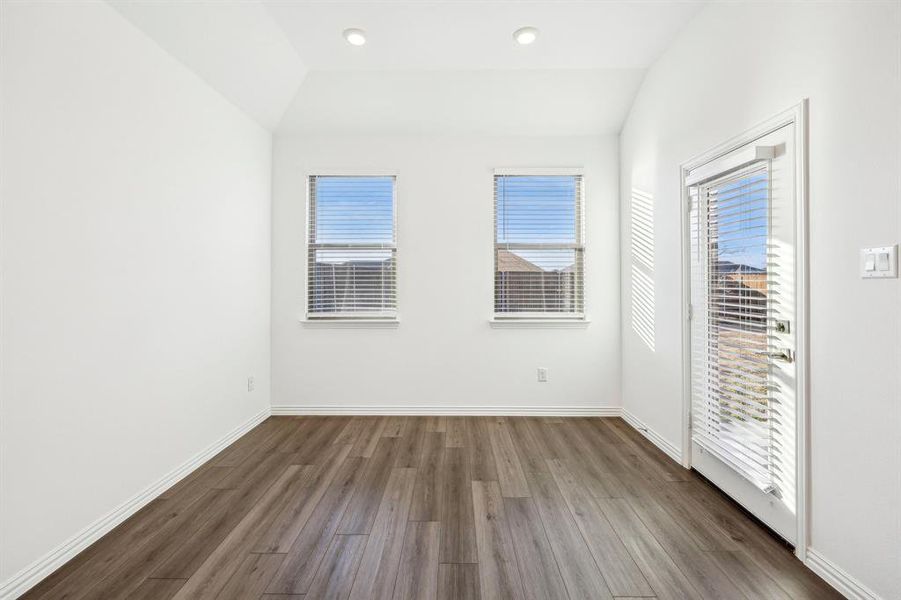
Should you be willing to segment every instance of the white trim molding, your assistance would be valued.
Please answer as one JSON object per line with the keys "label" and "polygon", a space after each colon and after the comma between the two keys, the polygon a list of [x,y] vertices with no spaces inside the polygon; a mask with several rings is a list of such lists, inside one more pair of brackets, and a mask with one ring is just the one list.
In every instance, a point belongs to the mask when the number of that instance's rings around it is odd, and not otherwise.
{"label": "white trim molding", "polygon": [[208,460],[270,416],[271,412],[268,406],[190,459],[177,467],[149,486],[67,540],[60,545],[14,575],[0,585],[0,600],[13,600],[24,594],[31,588],[114,528],[195,470]]}
{"label": "white trim molding", "polygon": [[315,318],[306,318],[299,320],[303,327],[311,329],[397,329],[400,323],[398,319],[357,319],[353,318],[341,319]]}
{"label": "white trim molding", "polygon": [[621,410],[623,419],[632,427],[645,437],[657,447],[680,465],[682,465],[682,453],[680,448],[646,425],[631,413],[624,408]]}
{"label": "white trim molding", "polygon": [[491,328],[500,329],[586,329],[589,325],[591,321],[584,319],[527,319],[505,318],[494,318],[489,320],[489,324]]}
{"label": "white trim molding", "polygon": [[572,417],[583,416],[606,417],[617,417],[621,415],[621,407],[563,406],[491,406],[487,405],[465,406],[416,405],[273,405],[271,415],[401,415],[410,416],[433,415],[450,416],[549,416]]}
{"label": "white trim molding", "polygon": [[310,176],[332,177],[398,177],[400,173],[400,169],[357,169],[335,168],[324,168],[322,169],[311,169],[305,174],[308,181]]}
{"label": "white trim molding", "polygon": [[828,583],[843,595],[850,600],[883,600],[879,596],[856,579],[812,548],[807,548],[805,564],[808,568]]}
{"label": "white trim molding", "polygon": [[494,169],[494,175],[499,176],[575,176],[584,175],[584,167],[550,167],[546,168],[538,167],[501,167]]}

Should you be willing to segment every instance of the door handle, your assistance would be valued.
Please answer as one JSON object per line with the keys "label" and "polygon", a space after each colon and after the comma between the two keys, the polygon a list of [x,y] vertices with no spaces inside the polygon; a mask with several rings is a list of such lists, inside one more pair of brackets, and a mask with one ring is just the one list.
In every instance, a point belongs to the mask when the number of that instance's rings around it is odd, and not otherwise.
{"label": "door handle", "polygon": [[792,363],[794,359],[793,354],[791,350],[786,348],[781,348],[774,351],[763,351],[756,353],[759,355],[766,356],[773,359],[788,363]]}

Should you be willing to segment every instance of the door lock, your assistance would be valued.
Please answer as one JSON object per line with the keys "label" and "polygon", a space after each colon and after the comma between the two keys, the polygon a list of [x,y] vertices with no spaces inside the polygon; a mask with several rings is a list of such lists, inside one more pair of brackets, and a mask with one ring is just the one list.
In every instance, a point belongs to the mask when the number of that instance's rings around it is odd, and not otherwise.
{"label": "door lock", "polygon": [[790,333],[790,322],[787,320],[775,320],[775,326],[774,328],[776,332],[781,333]]}

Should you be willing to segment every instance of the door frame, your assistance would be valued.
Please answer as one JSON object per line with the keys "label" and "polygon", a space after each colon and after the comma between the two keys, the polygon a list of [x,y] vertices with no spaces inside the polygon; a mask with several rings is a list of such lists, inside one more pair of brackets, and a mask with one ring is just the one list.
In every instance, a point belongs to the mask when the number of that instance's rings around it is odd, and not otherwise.
{"label": "door frame", "polygon": [[692,447],[690,422],[691,404],[690,257],[690,228],[689,213],[690,207],[686,177],[690,171],[719,158],[761,137],[789,124],[794,124],[795,170],[795,252],[797,301],[795,330],[796,336],[797,397],[796,410],[797,435],[796,496],[797,532],[795,554],[803,563],[806,559],[809,541],[809,374],[809,349],[808,180],[808,99],[804,98],[796,105],[728,140],[680,164],[682,279],[682,459],[684,468],[690,468]]}

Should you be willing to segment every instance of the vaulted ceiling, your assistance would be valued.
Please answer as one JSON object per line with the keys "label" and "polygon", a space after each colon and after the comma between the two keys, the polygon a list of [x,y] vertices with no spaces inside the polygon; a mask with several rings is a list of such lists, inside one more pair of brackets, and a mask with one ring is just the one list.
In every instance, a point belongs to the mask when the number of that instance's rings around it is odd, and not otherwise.
{"label": "vaulted ceiling", "polygon": [[[263,126],[279,134],[299,132],[553,134],[615,133],[621,127],[644,73],[705,2],[635,1],[424,0],[384,1],[235,0],[164,2],[153,0],[108,0],[123,16]],[[521,46],[512,41],[512,31],[526,25],[539,28],[539,38],[533,45]],[[349,46],[341,34],[348,26],[367,30],[366,46]]]}
{"label": "vaulted ceiling", "polygon": [[229,100],[266,128],[274,131],[307,72],[303,61],[265,6],[258,1],[234,0],[209,1],[107,0],[122,15]]}

